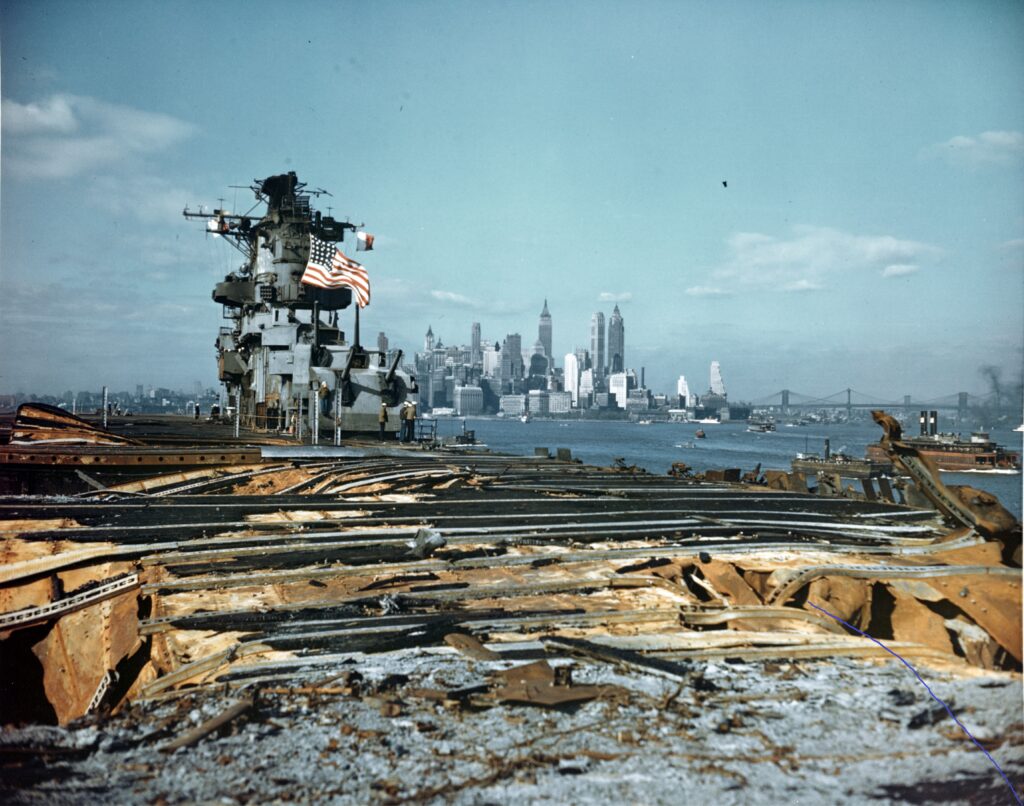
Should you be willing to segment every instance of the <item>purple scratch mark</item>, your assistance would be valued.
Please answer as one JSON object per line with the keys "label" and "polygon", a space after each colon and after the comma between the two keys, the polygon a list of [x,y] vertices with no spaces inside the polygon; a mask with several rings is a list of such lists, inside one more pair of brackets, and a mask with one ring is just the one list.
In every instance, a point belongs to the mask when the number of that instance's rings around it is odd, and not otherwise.
{"label": "purple scratch mark", "polygon": [[873,642],[904,664],[915,676],[928,692],[931,697],[944,707],[948,714],[974,744],[982,751],[999,773],[1009,788],[1017,803],[1024,806],[1021,798],[1005,773],[993,757],[977,740],[957,717],[948,704],[938,697],[932,690],[928,684],[908,661],[877,639],[811,602],[806,602],[809,606],[819,611]]}

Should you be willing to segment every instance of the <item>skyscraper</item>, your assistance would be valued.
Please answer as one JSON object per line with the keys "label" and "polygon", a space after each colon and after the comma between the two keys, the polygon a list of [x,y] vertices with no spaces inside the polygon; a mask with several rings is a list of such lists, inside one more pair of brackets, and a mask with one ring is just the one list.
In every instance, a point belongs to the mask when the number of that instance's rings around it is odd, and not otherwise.
{"label": "skyscraper", "polygon": [[726,398],[727,395],[720,369],[720,365],[718,361],[712,361],[710,368],[710,389],[713,394]]}
{"label": "skyscraper", "polygon": [[623,372],[625,368],[624,355],[624,328],[623,319],[616,304],[610,318],[608,330],[608,364],[610,373]]}
{"label": "skyscraper", "polygon": [[679,405],[684,407],[686,406],[693,405],[692,397],[686,379],[684,375],[680,375],[677,384],[677,393]]}
{"label": "skyscraper", "polygon": [[424,351],[428,352],[433,350],[434,346],[434,335],[432,329],[432,327],[428,326],[428,330],[425,335],[424,344]]}
{"label": "skyscraper", "polygon": [[593,364],[595,382],[605,376],[605,320],[603,312],[596,312],[592,315],[591,324],[591,353]]}
{"label": "skyscraper", "polygon": [[481,327],[479,322],[473,322],[471,328],[471,363],[475,365],[482,362],[481,339]]}
{"label": "skyscraper", "polygon": [[507,334],[501,350],[502,370],[501,374],[503,385],[513,384],[523,378],[523,360],[520,334]]}
{"label": "skyscraper", "polygon": [[377,350],[382,353],[386,354],[388,351],[389,341],[384,331],[378,332],[377,343]]}
{"label": "skyscraper", "polygon": [[580,367],[576,353],[569,353],[564,358],[564,380],[565,390],[571,394],[572,406],[577,408],[579,399]]}
{"label": "skyscraper", "polygon": [[549,366],[553,366],[552,339],[552,320],[548,308],[546,298],[539,319],[539,340],[543,346],[545,355],[549,360]]}

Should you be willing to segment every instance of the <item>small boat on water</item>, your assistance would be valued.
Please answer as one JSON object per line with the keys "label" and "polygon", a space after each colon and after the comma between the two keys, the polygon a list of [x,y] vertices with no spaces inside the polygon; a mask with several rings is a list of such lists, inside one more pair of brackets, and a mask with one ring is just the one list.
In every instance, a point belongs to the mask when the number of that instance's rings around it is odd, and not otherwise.
{"label": "small boat on water", "polygon": [[697,439],[706,439],[706,434],[703,429],[698,429],[693,436]]}
{"label": "small boat on water", "polygon": [[747,432],[764,433],[776,431],[776,424],[773,419],[769,418],[760,419],[752,418],[748,420]]}
{"label": "small boat on water", "polygon": [[531,415],[527,412],[520,416],[519,420],[523,423],[528,423],[532,421]]}

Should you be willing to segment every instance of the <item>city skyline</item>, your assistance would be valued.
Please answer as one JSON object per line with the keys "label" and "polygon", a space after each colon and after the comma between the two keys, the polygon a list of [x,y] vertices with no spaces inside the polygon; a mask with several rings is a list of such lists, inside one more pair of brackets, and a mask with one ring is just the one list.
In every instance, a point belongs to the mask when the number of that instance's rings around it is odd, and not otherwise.
{"label": "city skyline", "polygon": [[[628,325],[625,366],[646,367],[648,387],[666,390],[715,359],[728,369],[731,393],[748,398],[784,387],[825,395],[847,386],[880,396],[927,398],[989,387],[981,368],[992,365],[1016,383],[1024,359],[1024,5],[1005,2],[867,4],[598,2],[479,4],[457,2],[282,7],[266,2],[212,5],[9,0],[0,32],[2,95],[0,230],[0,389],[56,391],[103,382],[114,387],[146,382],[177,385],[215,378],[214,339],[222,320],[209,292],[239,262],[229,243],[180,216],[185,205],[247,211],[252,179],[293,170],[317,191],[316,208],[367,227],[377,238],[365,259],[374,299],[362,314],[363,341],[384,330],[393,346],[414,350],[430,322],[439,333],[462,320],[479,320],[491,336],[519,331],[530,348],[538,301],[547,296],[555,314],[551,351],[556,360],[587,341],[590,314],[618,305]],[[276,59],[238,26],[241,17],[274,34]],[[341,327],[352,333],[352,311],[344,311]],[[348,35],[358,7],[359,35]]]}

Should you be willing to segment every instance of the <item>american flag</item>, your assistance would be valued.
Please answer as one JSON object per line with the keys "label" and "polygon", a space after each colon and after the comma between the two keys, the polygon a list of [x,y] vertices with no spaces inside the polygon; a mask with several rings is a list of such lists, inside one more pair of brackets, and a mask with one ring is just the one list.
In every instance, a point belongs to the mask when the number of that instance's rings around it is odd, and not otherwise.
{"label": "american flag", "polygon": [[301,278],[302,283],[328,289],[346,286],[352,289],[360,308],[366,307],[370,301],[370,287],[368,275],[364,266],[346,256],[341,250],[311,234],[309,256],[306,268]]}

